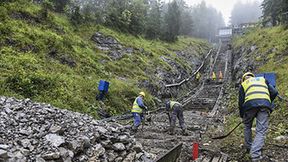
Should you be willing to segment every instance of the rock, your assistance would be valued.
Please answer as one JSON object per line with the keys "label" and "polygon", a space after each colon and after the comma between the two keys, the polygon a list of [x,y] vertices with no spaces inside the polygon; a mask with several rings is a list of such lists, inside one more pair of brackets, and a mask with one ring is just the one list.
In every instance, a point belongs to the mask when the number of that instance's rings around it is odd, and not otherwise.
{"label": "rock", "polygon": [[56,160],[60,158],[60,153],[58,152],[53,152],[51,153],[47,153],[42,155],[42,158],[46,160]]}
{"label": "rock", "polygon": [[1,158],[4,159],[8,158],[8,152],[5,150],[0,149],[0,160]]}
{"label": "rock", "polygon": [[117,157],[115,160],[115,162],[122,162],[123,158],[121,157]]}
{"label": "rock", "polygon": [[101,134],[106,134],[107,133],[107,129],[106,129],[103,127],[99,126],[99,128],[98,126],[96,130]]}
{"label": "rock", "polygon": [[108,150],[110,151],[107,151],[106,155],[107,154],[108,161],[114,161],[115,159],[115,158],[119,155],[112,150]]}
{"label": "rock", "polygon": [[[110,121],[109,123],[95,120],[90,116],[55,108],[48,104],[38,103],[34,103],[29,99],[21,100],[17,100],[13,98],[0,97],[0,131],[1,135],[0,142],[0,159],[9,162],[20,162],[33,161],[37,162],[52,161],[61,161],[65,162],[78,161],[93,161],[97,162],[120,161],[126,160],[127,161],[136,161],[136,154],[137,152],[132,149],[135,144],[135,140],[133,136],[130,136],[130,129],[119,124],[114,121]],[[115,43],[113,40],[109,40],[109,47]],[[136,146],[136,151],[141,151],[141,146]]]}
{"label": "rock", "polygon": [[113,144],[113,149],[116,151],[121,151],[125,150],[125,145],[122,143],[117,143]]}
{"label": "rock", "polygon": [[287,141],[288,140],[288,136],[277,136],[279,137],[275,137],[274,140],[279,141]]}
{"label": "rock", "polygon": [[31,146],[30,140],[28,139],[24,139],[20,141],[20,142],[24,149],[25,148],[30,148]]}
{"label": "rock", "polygon": [[137,153],[135,157],[136,159],[140,159],[142,155],[143,157],[144,153],[140,152],[141,153]]}
{"label": "rock", "polygon": [[74,157],[74,153],[72,151],[65,149],[67,148],[61,147],[59,149],[60,155],[64,161],[67,161],[72,160],[70,159]]}
{"label": "rock", "polygon": [[122,161],[125,162],[130,162],[134,160],[136,155],[136,154],[135,150],[134,152],[128,154],[127,157]]}
{"label": "rock", "polygon": [[130,141],[129,137],[126,135],[122,135],[118,136],[119,143],[120,142],[125,143],[129,143]]}
{"label": "rock", "polygon": [[46,162],[43,158],[39,157],[37,157],[35,161],[36,162]]}
{"label": "rock", "polygon": [[49,133],[50,132],[54,134],[61,134],[62,131],[60,130],[63,129],[59,126],[54,126],[54,125],[49,129]]}
{"label": "rock", "polygon": [[95,149],[95,153],[93,154],[97,157],[102,156],[105,152],[105,148],[100,144],[96,144]]}
{"label": "rock", "polygon": [[6,107],[5,109],[4,107],[4,111],[8,114],[11,114],[13,112],[10,108]]}
{"label": "rock", "polygon": [[[21,129],[19,133],[22,135],[28,136],[29,135],[33,133],[31,130],[26,130],[22,129],[22,131]],[[23,120],[20,121],[25,122]]]}
{"label": "rock", "polygon": [[138,142],[135,142],[137,143],[133,146],[133,150],[137,152],[136,153],[142,152],[143,148],[142,144]]}
{"label": "rock", "polygon": [[9,147],[9,145],[1,144],[0,145],[0,149],[5,150],[7,150]]}
{"label": "rock", "polygon": [[64,137],[59,136],[56,134],[49,134],[45,136],[46,140],[50,142],[50,144],[51,142],[53,146],[57,147],[66,142],[65,141],[63,138]]}

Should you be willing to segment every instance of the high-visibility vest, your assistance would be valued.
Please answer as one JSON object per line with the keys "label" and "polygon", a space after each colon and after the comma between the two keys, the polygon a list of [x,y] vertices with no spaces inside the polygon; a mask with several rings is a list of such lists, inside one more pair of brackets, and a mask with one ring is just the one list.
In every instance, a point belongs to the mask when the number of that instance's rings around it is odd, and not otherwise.
{"label": "high-visibility vest", "polygon": [[221,70],[219,73],[219,79],[223,79],[223,75]]}
{"label": "high-visibility vest", "polygon": [[216,75],[214,71],[212,74],[212,80],[216,80]]}
{"label": "high-visibility vest", "polygon": [[253,77],[246,80],[241,84],[244,90],[245,94],[245,104],[248,101],[255,99],[265,99],[271,102],[268,87],[266,83],[264,78],[262,77]]}
{"label": "high-visibility vest", "polygon": [[196,75],[196,79],[199,80],[200,79],[200,75],[199,71]]}
{"label": "high-visibility vest", "polygon": [[139,97],[137,97],[133,103],[133,106],[131,112],[142,113],[142,110],[138,104],[137,101]]}
{"label": "high-visibility vest", "polygon": [[175,104],[177,104],[182,105],[178,102],[172,101],[170,101],[170,109],[172,109]]}

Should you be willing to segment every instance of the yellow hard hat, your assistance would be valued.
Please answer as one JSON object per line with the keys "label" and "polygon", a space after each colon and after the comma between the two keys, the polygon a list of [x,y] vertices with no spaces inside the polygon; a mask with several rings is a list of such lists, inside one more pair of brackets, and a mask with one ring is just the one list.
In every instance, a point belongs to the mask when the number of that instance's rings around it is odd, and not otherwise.
{"label": "yellow hard hat", "polygon": [[253,73],[249,72],[248,72],[246,73],[242,76],[242,82],[246,81],[245,80],[245,77],[248,76],[256,77],[255,76]]}
{"label": "yellow hard hat", "polygon": [[145,97],[145,93],[144,92],[140,92],[139,95],[143,95],[141,96]]}

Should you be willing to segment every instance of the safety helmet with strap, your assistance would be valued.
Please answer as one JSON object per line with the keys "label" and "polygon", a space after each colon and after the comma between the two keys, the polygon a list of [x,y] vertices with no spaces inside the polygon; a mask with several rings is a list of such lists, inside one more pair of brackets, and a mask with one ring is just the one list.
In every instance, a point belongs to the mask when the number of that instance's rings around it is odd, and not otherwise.
{"label": "safety helmet with strap", "polygon": [[145,93],[143,91],[138,94],[142,96],[145,97]]}
{"label": "safety helmet with strap", "polygon": [[246,72],[242,77],[242,82],[246,81],[245,80],[245,77],[248,76],[256,77],[255,76],[254,74],[250,72]]}

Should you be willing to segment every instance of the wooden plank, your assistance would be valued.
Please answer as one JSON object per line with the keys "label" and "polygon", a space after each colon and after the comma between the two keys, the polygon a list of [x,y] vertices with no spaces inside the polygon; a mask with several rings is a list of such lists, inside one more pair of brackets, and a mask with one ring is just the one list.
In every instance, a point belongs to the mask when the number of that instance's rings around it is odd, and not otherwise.
{"label": "wooden plank", "polygon": [[223,153],[221,153],[222,158],[221,162],[225,162],[228,161],[228,155]]}
{"label": "wooden plank", "polygon": [[210,157],[206,157],[201,161],[204,162],[210,162],[211,160],[211,158]]}
{"label": "wooden plank", "polygon": [[219,162],[220,161],[220,157],[213,157],[212,162]]}

